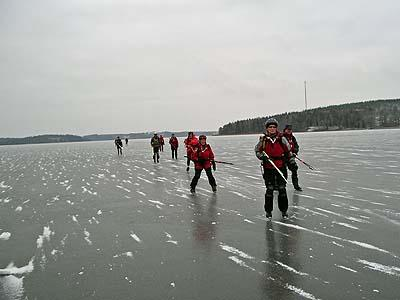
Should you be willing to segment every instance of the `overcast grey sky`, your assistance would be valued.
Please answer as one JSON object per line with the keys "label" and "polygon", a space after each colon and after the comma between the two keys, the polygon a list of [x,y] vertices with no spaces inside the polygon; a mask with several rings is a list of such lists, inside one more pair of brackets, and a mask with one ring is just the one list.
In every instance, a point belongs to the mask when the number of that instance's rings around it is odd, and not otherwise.
{"label": "overcast grey sky", "polygon": [[67,0],[0,0],[0,137],[15,137],[51,133],[68,133],[81,135],[93,133],[137,132],[156,130],[215,130],[229,121],[304,109],[304,93],[303,82],[307,79],[309,107],[315,107],[357,101],[400,97],[400,1],[286,0]]}

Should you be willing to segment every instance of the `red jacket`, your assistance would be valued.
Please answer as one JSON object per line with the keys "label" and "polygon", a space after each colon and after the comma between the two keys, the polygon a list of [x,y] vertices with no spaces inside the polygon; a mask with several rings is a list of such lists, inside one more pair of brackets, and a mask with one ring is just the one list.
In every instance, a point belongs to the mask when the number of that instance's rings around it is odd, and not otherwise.
{"label": "red jacket", "polygon": [[177,149],[178,147],[178,139],[176,137],[172,137],[169,139],[169,143],[173,149]]}
{"label": "red jacket", "polygon": [[184,140],[185,147],[186,145],[187,152],[187,156],[190,157],[190,156],[193,151],[193,149],[199,142],[196,136],[193,135],[193,137],[191,139],[187,138]]}
{"label": "red jacket", "polygon": [[[290,146],[286,139],[278,133],[276,137],[270,137],[266,135],[261,139],[257,146],[257,152],[261,155],[263,151],[265,152],[278,168],[284,167],[285,163],[285,157],[290,156]],[[269,162],[265,162],[263,165],[264,168],[269,169],[275,168]]]}
{"label": "red jacket", "polygon": [[212,162],[214,159],[214,154],[209,144],[205,144],[204,146],[197,144],[193,149],[193,150],[190,157],[195,163],[195,169],[206,169],[211,168],[212,164]]}

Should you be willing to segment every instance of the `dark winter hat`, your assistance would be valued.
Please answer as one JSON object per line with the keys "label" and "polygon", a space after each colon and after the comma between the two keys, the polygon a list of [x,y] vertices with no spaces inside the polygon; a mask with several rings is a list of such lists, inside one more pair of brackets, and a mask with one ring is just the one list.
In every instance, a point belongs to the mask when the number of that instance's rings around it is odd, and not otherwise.
{"label": "dark winter hat", "polygon": [[206,140],[208,138],[204,135],[200,135],[199,138],[199,140],[204,139]]}
{"label": "dark winter hat", "polygon": [[284,129],[284,130],[288,129],[292,130],[292,125],[291,124],[287,124]]}
{"label": "dark winter hat", "polygon": [[264,123],[266,124],[264,124],[266,128],[271,125],[274,125],[278,127],[278,121],[274,118],[270,118]]}

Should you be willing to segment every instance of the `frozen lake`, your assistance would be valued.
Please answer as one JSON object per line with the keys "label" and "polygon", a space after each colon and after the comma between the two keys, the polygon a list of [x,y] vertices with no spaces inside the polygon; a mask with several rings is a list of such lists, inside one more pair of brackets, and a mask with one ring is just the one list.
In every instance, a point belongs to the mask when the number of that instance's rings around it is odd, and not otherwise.
{"label": "frozen lake", "polygon": [[299,163],[299,179],[304,192],[295,192],[292,185],[288,186],[289,220],[282,220],[276,204],[271,222],[266,222],[263,207],[265,189],[258,162],[253,151],[258,135],[208,138],[218,160],[233,162],[235,166],[219,165],[215,174],[219,192],[213,194],[203,171],[195,196],[188,192],[193,169],[187,174],[181,138],[178,161],[172,161],[169,146],[161,155],[160,164],[153,164],[149,140],[131,140],[122,157],[118,157],[112,141],[102,142],[9,146],[0,146],[0,299],[52,300],[57,299],[359,299],[400,299],[400,130],[376,130],[340,132],[295,134],[301,146],[299,156],[318,169],[314,172]]}

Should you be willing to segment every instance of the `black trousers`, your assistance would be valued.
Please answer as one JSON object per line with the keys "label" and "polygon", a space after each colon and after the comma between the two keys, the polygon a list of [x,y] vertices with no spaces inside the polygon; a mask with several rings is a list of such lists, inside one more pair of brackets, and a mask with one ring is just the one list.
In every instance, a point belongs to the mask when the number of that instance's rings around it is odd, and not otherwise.
{"label": "black trousers", "polygon": [[291,172],[292,183],[294,187],[298,187],[299,186],[298,181],[298,166],[295,162],[291,164],[288,164],[288,168]]}
{"label": "black trousers", "polygon": [[[276,183],[278,187],[278,207],[281,212],[286,212],[288,208],[288,200],[286,190],[286,183],[284,179],[280,175],[276,169],[270,169],[264,168],[264,172],[263,176],[265,183],[267,189],[266,190],[264,208],[266,212],[272,212],[273,208],[273,196],[274,184]],[[287,170],[285,166],[279,169],[283,174],[286,179],[287,177]]]}
{"label": "black trousers", "polygon": [[118,155],[122,155],[122,147],[118,146],[117,147],[117,151]]}
{"label": "black trousers", "polygon": [[[193,188],[195,188],[201,175],[203,169],[195,169],[195,175],[192,180],[190,186]],[[212,186],[217,186],[215,179],[213,176],[211,169],[211,167],[207,169],[205,169],[206,174],[208,178],[209,184]]]}
{"label": "black trousers", "polygon": [[157,159],[157,163],[158,162],[160,157],[159,152],[159,147],[153,147],[153,159],[155,163]]}
{"label": "black trousers", "polygon": [[175,149],[172,147],[171,146],[172,155],[172,159],[175,159],[173,158],[177,159],[177,149]]}

